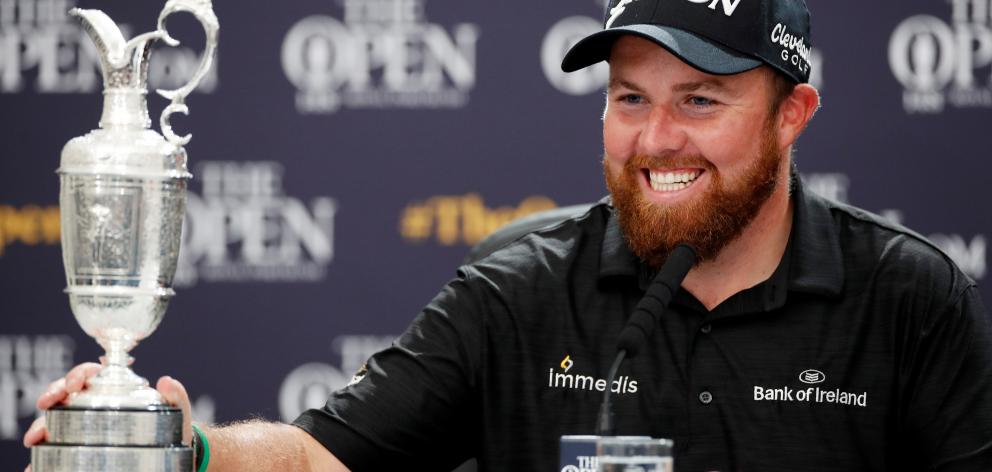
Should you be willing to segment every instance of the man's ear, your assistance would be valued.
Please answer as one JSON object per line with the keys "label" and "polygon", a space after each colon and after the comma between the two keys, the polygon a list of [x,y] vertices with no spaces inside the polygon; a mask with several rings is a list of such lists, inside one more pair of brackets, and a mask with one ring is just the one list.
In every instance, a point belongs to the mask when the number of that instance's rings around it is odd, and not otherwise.
{"label": "man's ear", "polygon": [[818,90],[809,84],[798,84],[791,93],[780,105],[777,119],[779,143],[781,147],[789,147],[793,144],[812,118],[820,105],[820,100]]}

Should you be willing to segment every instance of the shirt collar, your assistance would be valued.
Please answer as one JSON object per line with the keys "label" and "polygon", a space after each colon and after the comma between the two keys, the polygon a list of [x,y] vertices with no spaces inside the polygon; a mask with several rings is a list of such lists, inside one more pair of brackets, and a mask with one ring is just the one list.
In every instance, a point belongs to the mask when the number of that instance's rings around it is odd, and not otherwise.
{"label": "shirt collar", "polygon": [[[807,190],[798,173],[794,172],[791,197],[794,203],[793,224],[789,242],[782,261],[769,281],[778,286],[784,281],[790,291],[804,292],[831,297],[841,295],[844,282],[843,264],[839,236],[833,221],[830,202]],[[643,290],[653,277],[654,271],[636,257],[627,244],[611,201],[605,200],[610,210],[600,255],[599,280],[616,277],[636,277]],[[774,290],[775,306],[784,301],[784,291]]]}
{"label": "shirt collar", "polygon": [[791,255],[791,265],[789,273],[789,290],[837,297],[841,294],[844,283],[843,263],[840,239],[831,211],[832,203],[808,190],[797,175],[794,179],[793,198],[795,202],[792,233],[790,237]]}
{"label": "shirt collar", "polygon": [[615,209],[609,201],[609,214],[603,240],[600,259],[600,279],[617,276],[637,276],[643,265],[630,249],[623,235]]}

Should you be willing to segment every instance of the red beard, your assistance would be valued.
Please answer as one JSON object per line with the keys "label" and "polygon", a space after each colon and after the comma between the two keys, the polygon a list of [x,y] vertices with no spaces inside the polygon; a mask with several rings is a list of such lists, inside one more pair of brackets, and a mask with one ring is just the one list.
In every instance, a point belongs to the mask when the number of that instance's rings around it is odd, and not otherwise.
{"label": "red beard", "polygon": [[[689,243],[697,248],[700,261],[713,260],[727,244],[739,236],[774,192],[778,184],[782,157],[778,151],[777,135],[771,125],[775,121],[771,120],[762,132],[759,154],[745,170],[743,175],[731,181],[720,174],[712,164],[701,156],[677,156],[662,158],[639,155],[627,160],[620,175],[614,175],[608,164],[608,159],[604,158],[604,174],[627,243],[636,255],[655,269],[662,265],[673,248],[680,243]],[[678,205],[660,206],[645,199],[641,192],[640,180],[645,178],[643,169],[661,167],[695,167],[704,169],[710,176],[710,186],[700,198]]]}

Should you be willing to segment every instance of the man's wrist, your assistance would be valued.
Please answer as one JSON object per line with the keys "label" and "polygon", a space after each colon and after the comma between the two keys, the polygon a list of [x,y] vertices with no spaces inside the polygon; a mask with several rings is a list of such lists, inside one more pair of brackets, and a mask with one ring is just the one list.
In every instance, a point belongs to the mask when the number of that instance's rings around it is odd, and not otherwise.
{"label": "man's wrist", "polygon": [[193,470],[196,472],[205,472],[209,466],[210,452],[209,444],[205,434],[200,428],[195,425],[192,425],[193,432],[192,439],[192,443],[194,462],[194,466]]}

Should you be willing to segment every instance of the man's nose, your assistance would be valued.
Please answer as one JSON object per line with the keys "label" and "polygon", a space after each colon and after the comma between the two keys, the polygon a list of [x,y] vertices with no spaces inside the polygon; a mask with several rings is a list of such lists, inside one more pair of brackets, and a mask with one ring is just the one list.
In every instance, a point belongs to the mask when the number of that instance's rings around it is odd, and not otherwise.
{"label": "man's nose", "polygon": [[687,143],[688,138],[684,128],[676,119],[672,111],[662,107],[655,107],[651,112],[640,135],[639,145],[641,154],[654,155],[662,155],[683,150]]}

